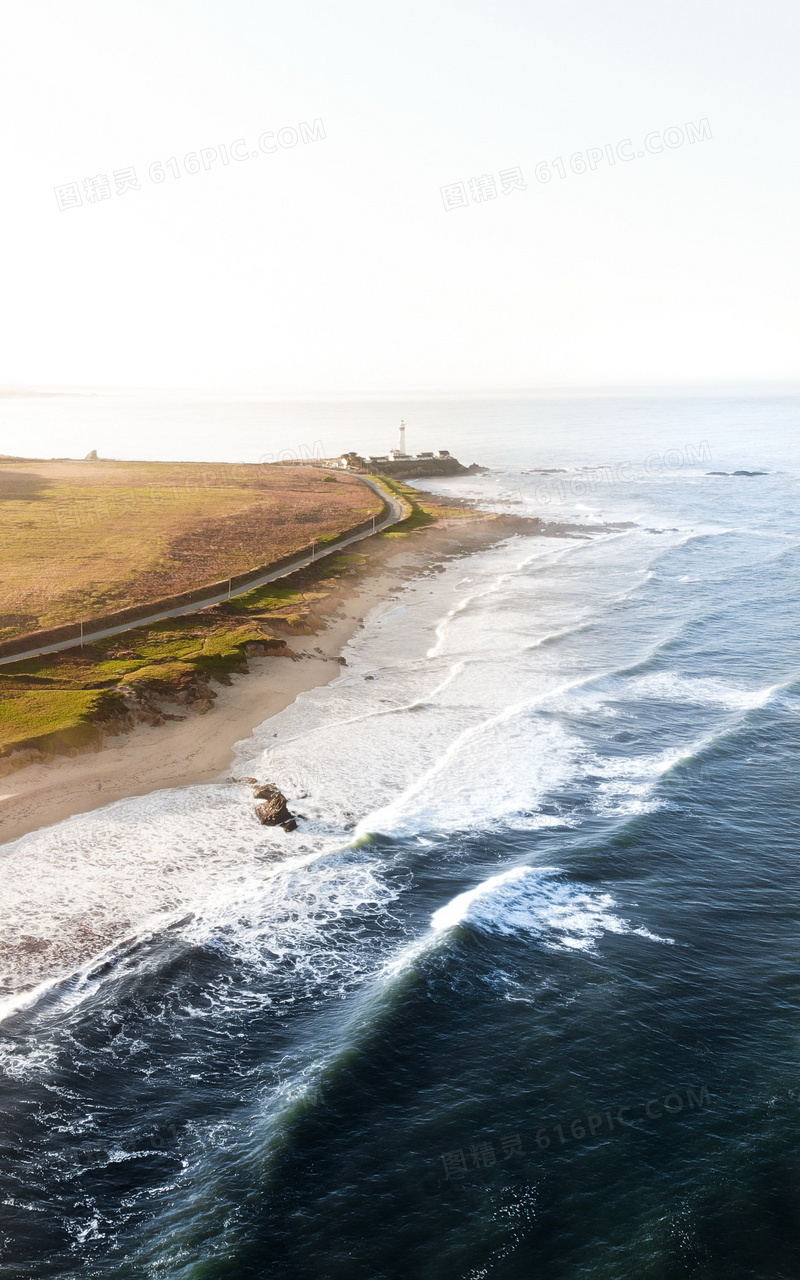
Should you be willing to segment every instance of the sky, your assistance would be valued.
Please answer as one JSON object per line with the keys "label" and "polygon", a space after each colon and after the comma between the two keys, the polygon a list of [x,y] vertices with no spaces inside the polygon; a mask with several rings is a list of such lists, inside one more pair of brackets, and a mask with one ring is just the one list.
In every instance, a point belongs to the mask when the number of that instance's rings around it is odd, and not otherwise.
{"label": "sky", "polygon": [[406,0],[397,6],[345,0],[190,0],[29,0],[5,7],[0,48],[0,108],[4,121],[4,253],[0,388],[121,387],[251,392],[288,397],[786,382],[799,379],[798,166],[800,8],[794,0],[527,0]]}

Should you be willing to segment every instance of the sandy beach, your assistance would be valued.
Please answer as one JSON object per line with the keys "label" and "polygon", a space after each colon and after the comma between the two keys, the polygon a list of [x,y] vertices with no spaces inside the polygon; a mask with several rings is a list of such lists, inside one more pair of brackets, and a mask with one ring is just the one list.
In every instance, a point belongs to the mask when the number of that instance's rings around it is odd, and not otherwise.
{"label": "sandy beach", "polygon": [[388,600],[407,578],[445,557],[486,546],[523,529],[531,533],[530,523],[513,517],[490,516],[446,520],[399,538],[372,538],[359,545],[369,558],[358,573],[333,590],[318,610],[323,623],[317,634],[288,638],[297,658],[271,657],[249,659],[249,674],[233,676],[231,686],[214,686],[218,695],[213,710],[204,715],[190,712],[187,719],[157,727],[140,725],[127,735],[108,739],[101,751],[34,764],[0,779],[0,841],[4,842],[120,799],[171,787],[202,783],[224,776],[233,759],[233,747],[256,727],[288,706],[301,692],[330,682],[340,674],[342,649],[370,613]]}

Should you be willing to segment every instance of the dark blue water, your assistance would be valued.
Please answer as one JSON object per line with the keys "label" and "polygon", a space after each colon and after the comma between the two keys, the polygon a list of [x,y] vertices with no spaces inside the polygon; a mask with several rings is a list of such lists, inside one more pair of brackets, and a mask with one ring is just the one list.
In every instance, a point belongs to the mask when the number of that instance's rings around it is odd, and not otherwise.
{"label": "dark blue water", "polygon": [[[298,843],[254,825],[248,787],[224,783],[125,802],[4,847],[3,912],[29,985],[36,960],[91,919],[126,939],[6,1007],[1,1033],[3,1096],[0,1276],[354,1278],[659,1280],[800,1275],[800,647],[797,404],[719,402],[640,409],[638,436],[620,407],[631,471],[579,484],[585,466],[626,460],[614,443],[614,410],[582,402],[552,444],[529,444],[516,421],[488,433],[482,459],[496,468],[463,489],[487,503],[591,525],[586,539],[520,538],[421,575],[352,644],[341,681],[305,696],[243,746],[234,774],[275,776],[305,816]],[[680,423],[672,463],[667,422]]]}

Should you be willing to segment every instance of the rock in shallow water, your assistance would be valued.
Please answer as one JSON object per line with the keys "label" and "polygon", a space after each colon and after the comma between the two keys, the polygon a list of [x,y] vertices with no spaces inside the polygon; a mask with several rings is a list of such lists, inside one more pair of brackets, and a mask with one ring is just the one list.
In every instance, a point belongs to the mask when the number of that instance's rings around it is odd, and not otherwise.
{"label": "rock in shallow water", "polygon": [[288,809],[286,799],[277,787],[272,784],[266,784],[255,788],[254,792],[255,798],[261,802],[256,807],[256,813],[262,825],[282,825],[285,830],[295,830],[296,822]]}

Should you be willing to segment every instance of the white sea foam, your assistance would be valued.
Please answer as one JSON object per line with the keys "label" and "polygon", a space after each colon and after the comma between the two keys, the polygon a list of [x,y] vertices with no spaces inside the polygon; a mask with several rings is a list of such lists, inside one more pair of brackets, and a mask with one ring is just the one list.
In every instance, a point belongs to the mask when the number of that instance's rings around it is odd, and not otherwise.
{"label": "white sea foam", "polygon": [[286,867],[301,863],[341,844],[324,831],[292,841],[286,833],[261,827],[254,815],[252,800],[240,787],[219,785],[158,792],[146,797],[123,801],[11,843],[0,861],[0,901],[2,905],[2,979],[7,995],[66,973],[120,941],[164,925],[205,904],[232,899],[238,893],[264,893],[267,883]]}
{"label": "white sea foam", "polygon": [[484,828],[499,821],[503,823],[522,812],[535,810],[547,792],[564,783],[573,772],[572,758],[577,744],[557,723],[526,721],[523,708],[513,707],[489,721],[472,726],[450,742],[440,756],[403,791],[393,797],[389,804],[366,815],[357,826],[358,836],[381,832],[398,835],[420,830],[452,831]]}
{"label": "white sea foam", "polygon": [[616,902],[612,895],[556,878],[560,873],[555,867],[535,868],[525,866],[512,868],[459,895],[433,914],[432,923],[434,930],[443,931],[465,924],[484,932],[507,936],[525,934],[535,936],[549,950],[592,950],[604,933],[633,934],[670,945],[674,940],[660,937],[643,928],[634,927],[613,912]]}
{"label": "white sea foam", "polygon": [[748,710],[763,707],[778,687],[774,685],[753,689],[749,689],[718,678],[686,676],[675,672],[663,671],[640,676],[630,682],[626,695],[632,699],[645,697],[685,704],[689,703],[722,707],[732,710]]}

